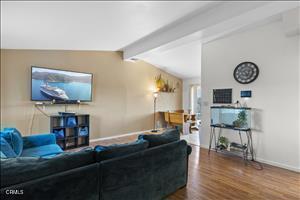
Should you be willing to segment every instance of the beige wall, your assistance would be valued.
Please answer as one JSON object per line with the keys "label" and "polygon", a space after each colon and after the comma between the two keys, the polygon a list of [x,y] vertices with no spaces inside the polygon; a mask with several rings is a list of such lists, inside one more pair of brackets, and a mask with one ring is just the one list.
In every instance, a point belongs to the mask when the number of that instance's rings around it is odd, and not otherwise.
{"label": "beige wall", "polygon": [[[170,110],[182,108],[182,82],[181,80],[162,71],[147,63],[141,61],[135,62],[127,62],[122,60],[122,54],[118,52],[86,51],[68,51],[46,50],[1,50],[1,128],[11,126],[16,127],[21,131],[23,135],[29,135],[31,131],[30,125],[32,120],[32,133],[49,132],[49,119],[34,108],[34,102],[30,102],[30,81],[31,65],[38,66],[93,73],[94,77],[93,90],[93,101],[87,105],[75,106],[69,106],[67,110],[91,114],[91,139],[116,135],[132,132],[151,129],[153,125],[153,100],[151,90],[154,86],[154,77],[160,73],[175,85],[178,82],[177,92],[173,94],[159,94],[157,110]],[[64,110],[64,106],[47,106],[44,111],[49,114]]]}

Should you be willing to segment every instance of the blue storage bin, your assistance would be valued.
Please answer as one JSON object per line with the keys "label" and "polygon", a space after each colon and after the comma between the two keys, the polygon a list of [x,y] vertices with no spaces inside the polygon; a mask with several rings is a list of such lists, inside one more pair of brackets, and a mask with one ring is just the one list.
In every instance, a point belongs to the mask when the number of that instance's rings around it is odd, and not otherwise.
{"label": "blue storage bin", "polygon": [[88,127],[83,127],[79,129],[79,136],[87,136],[89,134],[88,131]]}
{"label": "blue storage bin", "polygon": [[77,125],[76,118],[74,117],[68,117],[66,121],[66,126],[69,127],[73,127]]}
{"label": "blue storage bin", "polygon": [[53,131],[57,139],[63,139],[64,137],[64,130],[62,129],[58,130],[55,130]]}

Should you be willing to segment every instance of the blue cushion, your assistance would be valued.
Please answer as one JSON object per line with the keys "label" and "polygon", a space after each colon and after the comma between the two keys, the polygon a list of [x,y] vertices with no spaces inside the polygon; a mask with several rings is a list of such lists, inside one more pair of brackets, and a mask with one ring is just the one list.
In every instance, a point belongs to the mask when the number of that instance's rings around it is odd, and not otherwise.
{"label": "blue cushion", "polygon": [[7,158],[1,150],[0,153],[0,158],[3,159]]}
{"label": "blue cushion", "polygon": [[22,152],[23,148],[23,140],[21,135],[19,131],[15,128],[4,128],[4,130],[0,132],[1,136],[2,137],[9,143],[12,149],[13,149],[17,156],[20,156]]}
{"label": "blue cushion", "polygon": [[49,144],[51,145],[47,145],[35,147],[24,149],[21,155],[23,157],[42,157],[51,155],[55,155],[63,152],[63,150],[56,144]]}
{"label": "blue cushion", "polygon": [[5,157],[10,158],[17,157],[16,153],[13,150],[10,145],[5,139],[4,137],[0,137],[1,145],[1,157],[2,159],[2,155],[3,153]]}
{"label": "blue cushion", "polygon": [[29,148],[31,148],[41,146],[53,144],[56,144],[56,139],[55,134],[37,134],[35,135],[27,136],[23,137],[23,140],[24,146],[23,150]]}
{"label": "blue cushion", "polygon": [[172,142],[180,140],[180,134],[178,130],[174,129],[168,129],[170,130],[166,130],[164,133],[160,134],[143,134],[138,136],[139,139],[143,139],[148,141],[149,143],[149,147],[153,147]]}
{"label": "blue cushion", "polygon": [[104,146],[98,145],[95,147],[95,151],[97,152],[96,160],[99,162],[100,161],[114,158],[137,152],[143,150],[147,149],[148,145],[149,145],[147,141],[145,140],[138,140],[136,141],[131,143],[119,144],[115,144],[108,146]]}

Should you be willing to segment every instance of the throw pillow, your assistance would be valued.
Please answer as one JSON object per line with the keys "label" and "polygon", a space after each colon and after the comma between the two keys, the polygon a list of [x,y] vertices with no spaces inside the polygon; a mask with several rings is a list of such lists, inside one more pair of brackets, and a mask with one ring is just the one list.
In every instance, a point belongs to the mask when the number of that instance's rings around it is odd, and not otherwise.
{"label": "throw pillow", "polygon": [[1,158],[12,158],[17,157],[16,153],[13,150],[10,145],[5,139],[4,137],[0,137],[1,149]]}
{"label": "throw pillow", "polygon": [[20,156],[22,152],[23,148],[23,140],[21,135],[19,131],[15,128],[4,128],[4,130],[0,132],[1,137],[3,137],[9,144],[14,151],[17,156]]}
{"label": "throw pillow", "polygon": [[146,140],[138,140],[136,141],[131,143],[119,144],[115,144],[108,146],[104,146],[98,145],[95,147],[96,155],[96,159],[98,162],[101,161],[130,154],[133,153],[147,149],[147,148],[149,144]]}
{"label": "throw pillow", "polygon": [[164,133],[160,134],[145,134],[139,135],[139,137],[137,138],[147,140],[149,143],[149,147],[153,147],[158,146],[160,145],[169,143],[180,140],[180,134],[178,130],[174,129],[168,129],[170,130],[166,130]]}

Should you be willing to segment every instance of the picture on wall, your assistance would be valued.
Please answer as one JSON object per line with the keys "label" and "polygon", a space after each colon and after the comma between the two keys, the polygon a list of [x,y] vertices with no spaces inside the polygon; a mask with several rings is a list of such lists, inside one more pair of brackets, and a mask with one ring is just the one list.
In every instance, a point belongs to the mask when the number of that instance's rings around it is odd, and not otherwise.
{"label": "picture on wall", "polygon": [[84,73],[45,68],[32,66],[31,74],[32,78],[31,83],[31,100],[36,101],[50,101],[54,100],[59,101],[92,101],[92,74],[88,73]]}
{"label": "picture on wall", "polygon": [[214,89],[213,92],[213,103],[216,104],[232,104],[232,89]]}

